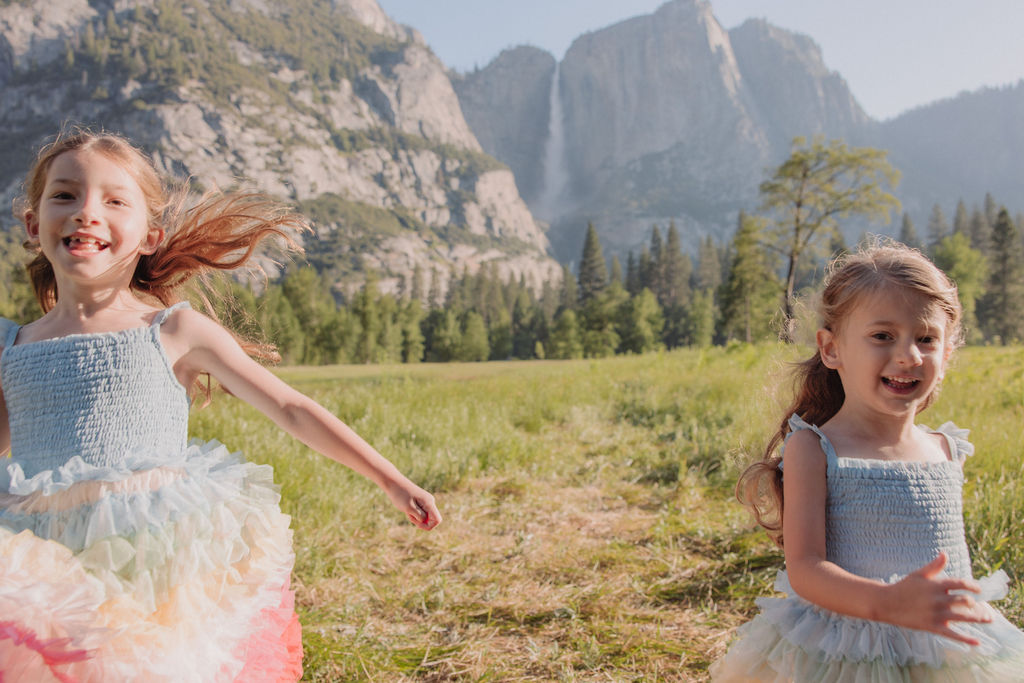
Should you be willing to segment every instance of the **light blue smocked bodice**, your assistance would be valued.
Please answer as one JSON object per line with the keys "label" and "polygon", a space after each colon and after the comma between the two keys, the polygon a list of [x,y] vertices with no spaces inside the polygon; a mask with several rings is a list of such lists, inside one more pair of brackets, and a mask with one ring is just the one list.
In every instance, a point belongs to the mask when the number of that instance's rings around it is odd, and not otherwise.
{"label": "light blue smocked bodice", "polygon": [[935,559],[940,551],[945,551],[949,558],[944,573],[957,577],[971,577],[970,560],[965,538],[962,508],[963,460],[973,453],[973,445],[966,440],[967,432],[948,422],[935,431],[946,437],[952,457],[949,461],[933,463],[905,462],[838,457],[833,446],[820,430],[795,415],[790,419],[791,434],[803,429],[812,429],[817,435],[827,459],[826,542],[827,559],[855,574],[885,581],[904,576]]}
{"label": "light blue smocked bodice", "polygon": [[189,402],[186,390],[176,379],[160,340],[160,326],[178,305],[160,312],[150,326],[109,333],[78,334],[21,344],[16,343],[19,326],[0,318],[4,349],[0,359],[0,378],[10,426],[12,459],[0,462],[0,467],[20,466],[25,478],[62,466],[78,455],[88,464],[103,467],[119,467],[135,454],[175,455],[186,447]]}

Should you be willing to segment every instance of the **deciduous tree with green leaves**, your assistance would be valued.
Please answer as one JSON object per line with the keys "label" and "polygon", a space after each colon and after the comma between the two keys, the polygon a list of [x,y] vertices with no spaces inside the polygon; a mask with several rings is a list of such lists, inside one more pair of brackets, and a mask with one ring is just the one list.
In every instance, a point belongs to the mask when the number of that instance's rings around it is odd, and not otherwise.
{"label": "deciduous tree with green leaves", "polygon": [[887,162],[885,150],[850,147],[840,140],[833,140],[827,143],[819,136],[808,142],[804,137],[796,137],[793,142],[791,154],[760,187],[763,208],[771,217],[771,236],[766,245],[781,254],[786,262],[783,307],[785,322],[783,337],[790,340],[790,326],[794,313],[794,291],[798,266],[802,257],[817,246],[823,237],[834,235],[838,228],[838,219],[854,215],[888,222],[890,211],[899,208],[899,201],[885,189],[898,183],[899,173]]}

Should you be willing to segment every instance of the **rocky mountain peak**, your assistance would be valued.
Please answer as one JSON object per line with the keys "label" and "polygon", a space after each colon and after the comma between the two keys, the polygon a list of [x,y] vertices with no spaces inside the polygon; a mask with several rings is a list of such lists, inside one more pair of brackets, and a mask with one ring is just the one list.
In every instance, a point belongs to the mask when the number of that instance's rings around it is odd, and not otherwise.
{"label": "rocky mountain peak", "polygon": [[[381,289],[392,290],[417,267],[442,279],[492,263],[503,277],[525,277],[534,287],[558,278],[561,269],[547,254],[548,240],[519,195],[510,169],[485,154],[466,122],[445,67],[415,32],[393,23],[373,0],[122,0],[106,3],[77,0],[20,0],[0,7],[0,202],[10,206],[36,145],[70,121],[122,133],[150,152],[163,170],[213,187],[249,186],[293,202],[314,220],[319,237],[306,245],[311,262],[336,280],[338,289],[347,292],[360,285],[364,268],[378,269]],[[0,215],[0,226],[10,227],[12,218]]]}

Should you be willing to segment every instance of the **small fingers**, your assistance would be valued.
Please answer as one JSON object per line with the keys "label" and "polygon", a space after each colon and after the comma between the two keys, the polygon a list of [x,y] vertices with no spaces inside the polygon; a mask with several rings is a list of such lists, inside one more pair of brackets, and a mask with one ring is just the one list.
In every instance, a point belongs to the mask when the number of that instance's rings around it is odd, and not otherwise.
{"label": "small fingers", "polygon": [[407,511],[407,516],[414,524],[423,529],[430,530],[437,526],[441,521],[441,516],[432,500],[426,501],[421,501],[414,499],[410,501],[411,511]]}
{"label": "small fingers", "polygon": [[980,585],[975,581],[970,579],[954,578],[950,578],[939,581],[939,583],[942,589],[951,593],[953,592],[966,591],[973,593],[980,593],[981,589]]}
{"label": "small fingers", "polygon": [[937,629],[935,632],[946,637],[972,646],[976,646],[980,644],[980,640],[958,632],[948,627],[940,629]]}

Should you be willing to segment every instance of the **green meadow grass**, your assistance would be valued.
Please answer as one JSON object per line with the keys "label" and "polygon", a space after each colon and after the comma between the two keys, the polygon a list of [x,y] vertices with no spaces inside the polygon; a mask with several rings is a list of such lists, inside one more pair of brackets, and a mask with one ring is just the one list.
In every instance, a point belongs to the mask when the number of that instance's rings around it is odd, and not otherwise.
{"label": "green meadow grass", "polygon": [[[807,353],[797,347],[740,345],[598,360],[280,369],[281,377],[322,403],[437,497],[446,521],[430,534],[411,527],[372,484],[304,447],[243,403],[221,395],[191,418],[194,436],[219,439],[253,460],[273,464],[295,535],[295,579],[306,654],[304,681],[680,681],[705,679],[708,664],[723,653],[734,628],[756,613],[755,598],[767,594],[783,558],[731,495],[736,476],[779,421],[787,394],[786,363]],[[1024,506],[1020,451],[1024,421],[1024,349],[971,348],[960,351],[939,400],[920,419],[933,427],[950,419],[971,430],[977,453],[966,467],[965,514],[977,574],[1003,567],[1016,582],[1024,568],[1024,541],[1018,517]],[[1000,607],[1017,624],[1024,618],[1024,594],[1017,588]]]}

